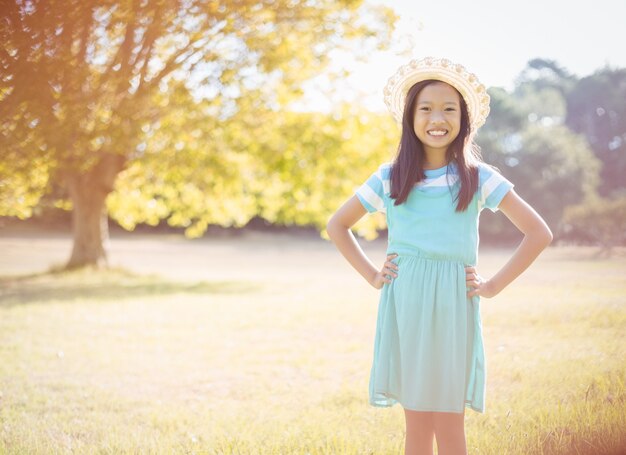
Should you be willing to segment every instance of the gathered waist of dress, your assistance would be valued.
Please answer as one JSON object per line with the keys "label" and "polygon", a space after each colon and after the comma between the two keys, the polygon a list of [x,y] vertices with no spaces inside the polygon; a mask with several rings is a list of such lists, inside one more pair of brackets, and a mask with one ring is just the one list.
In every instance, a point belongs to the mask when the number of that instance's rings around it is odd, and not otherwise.
{"label": "gathered waist of dress", "polygon": [[401,248],[390,246],[387,250],[387,255],[396,254],[400,257],[404,256],[409,257],[414,257],[439,261],[446,261],[460,263],[466,266],[474,265],[476,261],[469,258],[464,258],[460,255],[455,255],[433,251],[428,251],[417,248],[413,248],[401,247]]}

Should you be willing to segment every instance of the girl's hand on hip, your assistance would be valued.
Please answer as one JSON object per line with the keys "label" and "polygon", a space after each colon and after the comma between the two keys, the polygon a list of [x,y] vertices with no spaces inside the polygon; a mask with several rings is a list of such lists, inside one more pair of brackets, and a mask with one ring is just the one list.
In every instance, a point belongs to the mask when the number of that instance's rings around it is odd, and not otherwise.
{"label": "girl's hand on hip", "polygon": [[398,266],[391,261],[399,255],[394,253],[389,255],[388,255],[384,264],[380,271],[375,274],[370,282],[371,285],[377,289],[381,289],[385,283],[390,284],[397,275]]}
{"label": "girl's hand on hip", "polygon": [[466,285],[468,289],[467,297],[479,296],[489,298],[494,297],[497,293],[493,288],[489,280],[485,280],[478,274],[475,267],[471,266],[465,267],[466,275]]}

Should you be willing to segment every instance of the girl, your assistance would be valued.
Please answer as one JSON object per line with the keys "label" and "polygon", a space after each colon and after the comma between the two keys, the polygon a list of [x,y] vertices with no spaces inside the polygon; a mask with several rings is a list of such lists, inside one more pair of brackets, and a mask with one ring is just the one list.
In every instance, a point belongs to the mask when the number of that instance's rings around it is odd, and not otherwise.
{"label": "girl", "polygon": [[[435,437],[439,455],[466,454],[464,423],[465,406],[484,413],[485,364],[479,308],[479,297],[494,297],[525,270],[552,240],[552,233],[541,217],[512,189],[513,185],[493,168],[482,162],[472,138],[489,113],[489,97],[475,75],[445,59],[426,58],[401,66],[385,87],[385,101],[394,118],[403,125],[398,153],[393,164],[383,164],[330,219],[326,228],[334,244],[356,270],[375,288],[381,289],[369,390],[370,405],[387,407],[398,403],[404,408],[406,423],[405,454],[432,454]],[[491,278],[483,279],[476,270],[479,212],[486,207],[493,211],[501,210],[525,236],[508,262]],[[366,257],[351,232],[351,227],[368,212],[385,211],[388,228],[387,259],[379,269]]]}

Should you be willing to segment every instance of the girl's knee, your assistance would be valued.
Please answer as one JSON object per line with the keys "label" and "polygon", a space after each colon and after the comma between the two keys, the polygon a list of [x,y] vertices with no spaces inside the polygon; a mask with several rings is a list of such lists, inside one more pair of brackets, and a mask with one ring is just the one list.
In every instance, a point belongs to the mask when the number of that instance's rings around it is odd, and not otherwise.
{"label": "girl's knee", "polygon": [[415,411],[404,409],[406,420],[406,433],[405,454],[409,455],[417,454],[426,455],[432,455],[433,451],[434,431],[432,413]]}
{"label": "girl's knee", "polygon": [[464,421],[464,413],[434,413],[433,419],[435,436],[437,441],[438,451],[439,455],[466,455],[467,451],[465,438]]}

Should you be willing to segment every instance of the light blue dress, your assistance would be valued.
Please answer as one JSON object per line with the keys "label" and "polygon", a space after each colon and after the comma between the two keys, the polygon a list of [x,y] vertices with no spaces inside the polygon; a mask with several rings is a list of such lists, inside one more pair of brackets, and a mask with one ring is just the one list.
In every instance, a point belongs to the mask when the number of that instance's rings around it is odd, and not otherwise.
{"label": "light blue dress", "polygon": [[466,406],[484,413],[486,370],[479,305],[479,297],[467,298],[465,266],[476,264],[479,239],[478,235],[479,213],[486,207],[494,211],[513,184],[487,164],[479,163],[479,187],[466,212],[457,213],[454,197],[460,185],[455,165],[425,171],[426,179],[415,186],[404,203],[396,207],[389,194],[391,164],[383,164],[355,193],[368,212],[385,211],[388,228],[388,254],[397,253],[398,277],[382,287],[378,309],[373,360],[369,385],[369,400],[372,405],[386,407],[399,403],[408,410],[462,413]]}

